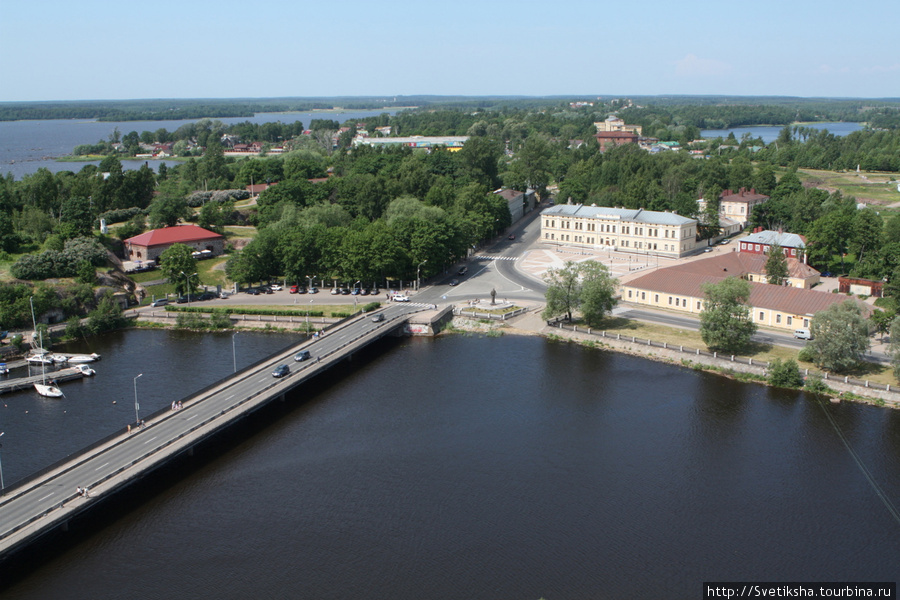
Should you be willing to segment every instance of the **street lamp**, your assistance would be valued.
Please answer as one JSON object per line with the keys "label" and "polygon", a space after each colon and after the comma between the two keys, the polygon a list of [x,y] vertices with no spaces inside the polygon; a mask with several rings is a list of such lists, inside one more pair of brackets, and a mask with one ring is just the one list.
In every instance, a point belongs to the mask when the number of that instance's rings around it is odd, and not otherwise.
{"label": "street lamp", "polygon": [[311,306],[309,306],[313,303],[313,299],[309,300],[308,307],[306,313],[306,325],[307,335],[309,335],[310,328],[309,325],[309,314]]}
{"label": "street lamp", "polygon": [[134,378],[134,388],[135,404],[136,424],[140,424],[139,415],[138,410],[139,412],[139,405],[138,400],[136,383],[137,379],[143,375],[141,373]]}
{"label": "street lamp", "polygon": [[[0,492],[5,486],[3,481],[2,466],[2,462],[0,462]],[[2,437],[3,436],[5,432],[0,432],[0,437]],[[0,444],[0,448],[2,448],[2,444]]]}
{"label": "street lamp", "polygon": [[236,374],[236,360],[235,339],[238,332],[235,332],[232,337],[233,347],[233,361],[234,371]]}
{"label": "street lamp", "polygon": [[426,263],[427,263],[427,259],[424,259],[417,267],[417,278],[416,291],[418,292],[420,285],[420,270],[422,266]]}
{"label": "street lamp", "polygon": [[183,272],[180,273],[185,276],[186,284],[186,293],[188,301],[188,308],[190,308],[191,295],[190,290],[190,285],[189,281],[190,277],[193,277],[197,275],[197,273],[192,273],[194,274],[189,275]]}

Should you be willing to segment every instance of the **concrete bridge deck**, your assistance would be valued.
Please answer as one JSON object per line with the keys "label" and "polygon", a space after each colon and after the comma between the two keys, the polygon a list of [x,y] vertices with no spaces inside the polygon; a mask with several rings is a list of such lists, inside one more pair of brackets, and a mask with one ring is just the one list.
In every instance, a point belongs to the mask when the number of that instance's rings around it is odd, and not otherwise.
{"label": "concrete bridge deck", "polygon": [[[183,410],[163,411],[146,420],[146,426],[112,436],[102,443],[59,464],[36,476],[5,489],[0,499],[0,562],[50,531],[67,528],[68,520],[85,511],[178,456],[191,452],[192,447],[209,438],[271,401],[284,398],[286,393],[380,338],[392,334],[405,334],[410,316],[424,309],[416,306],[396,304],[376,312],[384,314],[384,320],[376,322],[371,318],[375,313],[353,317],[335,326],[317,339],[307,341],[282,351],[215,384],[193,396],[183,400]],[[287,377],[273,378],[272,369],[279,364],[289,364],[291,372]],[[296,363],[292,357],[301,349],[309,349],[312,359]],[[78,487],[90,489],[87,497],[75,493]]]}

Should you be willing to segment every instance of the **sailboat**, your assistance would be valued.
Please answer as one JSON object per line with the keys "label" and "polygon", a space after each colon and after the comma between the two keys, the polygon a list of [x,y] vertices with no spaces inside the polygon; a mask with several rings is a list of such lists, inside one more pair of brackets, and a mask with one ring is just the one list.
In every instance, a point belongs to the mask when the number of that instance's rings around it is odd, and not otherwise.
{"label": "sailboat", "polygon": [[[45,365],[42,361],[41,365],[42,375],[42,384],[36,383],[33,384],[38,394],[45,397],[56,398],[63,396],[63,392],[57,387],[53,385],[47,385],[45,374]],[[42,334],[40,340],[42,348]]]}
{"label": "sailboat", "polygon": [[[45,397],[56,398],[62,397],[64,395],[59,388],[53,385],[47,385],[45,373],[45,363],[41,361],[42,379],[42,383],[35,383],[33,384],[38,394]],[[42,337],[42,333],[40,333],[39,341],[39,345],[42,351],[43,350]],[[33,298],[32,300],[32,315],[34,320]]]}

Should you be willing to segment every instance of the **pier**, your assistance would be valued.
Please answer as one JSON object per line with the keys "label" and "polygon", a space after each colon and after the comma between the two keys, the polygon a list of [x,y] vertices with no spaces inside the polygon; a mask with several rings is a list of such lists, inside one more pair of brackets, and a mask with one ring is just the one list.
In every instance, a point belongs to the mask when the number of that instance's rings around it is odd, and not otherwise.
{"label": "pier", "polygon": [[[384,336],[410,335],[410,318],[417,313],[419,323],[426,310],[420,306],[395,304],[375,313],[356,315],[330,327],[317,337],[281,351],[180,401],[181,410],[161,410],[132,427],[114,434],[52,466],[3,490],[0,500],[0,567],[16,553],[52,532],[67,532],[70,520],[88,513],[127,488],[177,458],[193,455],[193,449],[273,401],[286,401],[289,393]],[[273,369],[279,365],[288,365],[291,373],[281,378],[272,377]],[[297,362],[293,357],[301,350],[309,351],[310,359]],[[446,311],[435,311],[435,321]],[[384,315],[380,319],[372,318],[374,314]],[[87,494],[78,493],[86,487]]]}

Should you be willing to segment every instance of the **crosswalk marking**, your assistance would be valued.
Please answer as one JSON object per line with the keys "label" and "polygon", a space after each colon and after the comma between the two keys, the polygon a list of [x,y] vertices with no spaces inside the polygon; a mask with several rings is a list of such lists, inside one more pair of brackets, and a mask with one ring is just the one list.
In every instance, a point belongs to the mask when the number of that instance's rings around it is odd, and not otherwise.
{"label": "crosswalk marking", "polygon": [[520,257],[512,257],[502,256],[496,257],[480,255],[476,255],[472,257],[477,260],[506,260],[515,261]]}

